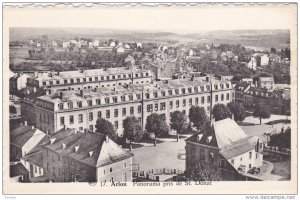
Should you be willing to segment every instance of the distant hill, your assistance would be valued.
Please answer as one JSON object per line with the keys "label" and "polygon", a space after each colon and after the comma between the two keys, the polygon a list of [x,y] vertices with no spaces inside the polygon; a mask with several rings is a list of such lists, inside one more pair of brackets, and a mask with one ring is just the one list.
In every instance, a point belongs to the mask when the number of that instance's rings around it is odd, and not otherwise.
{"label": "distant hill", "polygon": [[221,30],[187,34],[181,34],[169,32],[132,31],[89,28],[90,29],[76,28],[10,28],[10,41],[31,39],[40,37],[43,35],[47,35],[50,40],[65,39],[73,39],[76,37],[83,37],[93,39],[116,39],[122,41],[144,41],[182,43],[192,42],[193,43],[211,43],[218,44],[223,43],[240,44],[244,46],[263,48],[267,48],[274,47],[279,49],[289,47],[290,43],[290,34],[289,30]]}

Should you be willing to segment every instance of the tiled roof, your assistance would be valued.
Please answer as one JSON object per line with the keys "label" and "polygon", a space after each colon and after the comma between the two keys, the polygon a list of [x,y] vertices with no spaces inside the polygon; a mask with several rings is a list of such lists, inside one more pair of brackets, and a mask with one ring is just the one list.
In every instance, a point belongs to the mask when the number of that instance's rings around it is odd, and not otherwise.
{"label": "tiled roof", "polygon": [[217,143],[219,148],[223,148],[223,147],[239,140],[243,138],[247,137],[247,136],[240,126],[233,120],[229,118],[227,118],[213,123],[213,126],[216,137]]}
{"label": "tiled roof", "polygon": [[224,156],[226,159],[230,159],[245,153],[250,151],[254,149],[255,148],[258,137],[254,136],[255,137],[247,137],[232,143],[226,146],[221,149],[220,154]]}
{"label": "tiled roof", "polygon": [[17,135],[11,136],[10,142],[13,144],[17,146],[22,147],[29,141],[35,144],[39,143],[46,135],[46,134],[38,129],[34,128],[32,130],[32,128],[30,129],[25,129],[29,131],[27,131]]}
{"label": "tiled roof", "polygon": [[90,132],[84,132],[75,131],[75,129],[71,129],[67,128],[61,130],[50,138],[50,143],[44,147],[50,149],[60,154],[94,167],[98,167],[102,166],[127,158],[131,157],[133,155],[124,150],[118,145],[110,139],[108,139],[103,135],[98,133]]}
{"label": "tiled roof", "polygon": [[[126,95],[131,94],[142,93],[143,91],[147,92],[163,90],[174,89],[173,90],[181,88],[210,85],[210,83],[205,81],[200,77],[196,77],[193,81],[186,79],[181,79],[169,80],[166,82],[161,81],[147,84],[140,85],[136,84],[132,84],[125,86],[116,86],[115,90],[113,91],[107,88],[87,89],[82,90],[83,94],[83,98],[80,94],[81,91],[69,90],[71,91],[62,91],[62,99],[58,92],[43,96],[37,98],[51,102],[56,102],[60,103],[61,102],[74,101],[78,101],[95,97],[107,97],[121,95]],[[230,81],[222,81],[215,79],[211,79],[211,84],[222,84],[226,83],[230,84]],[[214,86],[213,89],[214,91]]]}
{"label": "tiled roof", "polygon": [[186,141],[188,141],[219,148],[221,154],[227,159],[229,159],[242,154],[251,150],[255,147],[258,137],[254,136],[255,137],[248,137],[240,127],[232,119],[228,118],[227,119],[221,120],[213,123],[213,125],[201,131],[187,139]]}

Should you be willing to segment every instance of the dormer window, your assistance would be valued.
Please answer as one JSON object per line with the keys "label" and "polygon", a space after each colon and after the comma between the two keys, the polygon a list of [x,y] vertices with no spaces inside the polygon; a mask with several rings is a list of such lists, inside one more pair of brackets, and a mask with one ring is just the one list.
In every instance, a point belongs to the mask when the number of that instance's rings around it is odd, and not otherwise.
{"label": "dormer window", "polygon": [[137,99],[141,99],[141,95],[140,94],[136,94]]}
{"label": "dormer window", "polygon": [[92,100],[88,100],[87,102],[89,107],[92,107]]}
{"label": "dormer window", "polygon": [[130,101],[134,100],[133,99],[133,95],[130,95],[128,96]]}
{"label": "dormer window", "polygon": [[165,92],[163,91],[162,90],[161,94],[164,98],[165,95]]}
{"label": "dormer window", "polygon": [[154,98],[157,98],[158,94],[157,96],[157,92],[154,92],[153,94]]}
{"label": "dormer window", "polygon": [[96,101],[97,105],[101,105],[101,99],[96,99]]}
{"label": "dormer window", "polygon": [[194,91],[197,92],[198,92],[198,87],[194,87]]}
{"label": "dormer window", "polygon": [[108,98],[109,97],[105,98],[105,103],[108,104],[110,103],[110,99]]}
{"label": "dormer window", "polygon": [[184,93],[185,95],[185,88],[183,88],[181,90],[183,95]]}
{"label": "dormer window", "polygon": [[80,101],[78,102],[77,103],[78,108],[82,108],[82,102]]}
{"label": "dormer window", "polygon": [[58,104],[59,110],[63,110],[64,106],[63,107],[63,103],[59,103],[61,104]]}
{"label": "dormer window", "polygon": [[216,83],[214,86],[215,90],[218,90],[218,85]]}
{"label": "dormer window", "polygon": [[192,88],[188,88],[188,93],[192,93]]}
{"label": "dormer window", "polygon": [[179,89],[175,89],[175,94],[178,95],[179,93]]}
{"label": "dormer window", "polygon": [[89,157],[93,157],[92,156],[94,152],[93,151],[89,151]]}
{"label": "dormer window", "polygon": [[118,98],[117,97],[113,97],[113,102],[116,103],[118,102]]}
{"label": "dormer window", "polygon": [[172,95],[173,92],[174,91],[170,90],[168,91],[169,95]]}
{"label": "dormer window", "polygon": [[150,98],[150,94],[148,92],[146,95],[145,93],[146,99],[148,99]]}
{"label": "dormer window", "polygon": [[206,88],[209,92],[210,90],[210,86],[208,85],[207,84]]}
{"label": "dormer window", "polygon": [[121,101],[125,101],[126,100],[125,96],[121,96]]}
{"label": "dormer window", "polygon": [[208,136],[206,139],[206,143],[209,144],[211,142],[212,138],[212,136]]}

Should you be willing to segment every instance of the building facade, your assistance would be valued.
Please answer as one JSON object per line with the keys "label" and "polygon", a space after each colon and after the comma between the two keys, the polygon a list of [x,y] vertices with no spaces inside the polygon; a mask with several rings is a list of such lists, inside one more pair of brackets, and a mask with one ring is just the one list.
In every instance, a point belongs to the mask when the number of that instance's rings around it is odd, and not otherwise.
{"label": "building facade", "polygon": [[118,68],[110,68],[105,70],[103,69],[84,70],[74,71],[55,72],[41,73],[35,73],[35,76],[28,78],[27,82],[27,86],[30,92],[35,92],[39,88],[48,88],[54,91],[67,90],[78,90],[98,88],[104,87],[109,88],[113,88],[119,85],[132,84],[141,84],[150,83],[152,80],[152,75],[151,71],[145,70],[141,70],[137,69],[129,70]]}
{"label": "building facade", "polygon": [[258,84],[259,87],[261,88],[265,88],[269,90],[273,90],[274,88],[274,78],[272,77],[259,77]]}
{"label": "building facade", "polygon": [[106,136],[85,130],[83,132],[79,132],[74,129],[64,128],[52,135],[48,144],[43,146],[43,166],[45,179],[54,182],[86,182],[113,181],[132,182],[132,159],[133,155],[124,150],[113,141]]}
{"label": "building facade", "polygon": [[260,143],[258,137],[248,137],[240,127],[232,119],[228,118],[213,123],[212,126],[205,129],[192,136],[186,140],[186,171],[195,166],[195,164],[202,163],[206,164],[218,174],[222,180],[245,180],[249,170],[250,170],[254,167],[258,168],[262,167],[263,161],[263,156],[261,153],[263,147]]}
{"label": "building facade", "polygon": [[184,112],[188,117],[189,109],[192,105],[197,105],[204,108],[209,116],[214,105],[218,103],[226,104],[234,100],[234,91],[229,81],[222,81],[214,79],[207,80],[200,77],[198,78],[162,81],[144,85],[135,85],[119,86],[114,90],[110,90],[106,88],[91,89],[76,91],[61,91],[37,98],[36,105],[36,123],[38,128],[47,131],[51,134],[59,130],[65,126],[79,130],[88,129],[94,132],[97,119],[102,118],[109,120],[114,125],[118,135],[122,135],[123,131],[122,125],[127,116],[134,116],[139,118],[144,128],[148,116],[152,113],[164,115],[168,123],[170,119],[170,113],[178,110]]}

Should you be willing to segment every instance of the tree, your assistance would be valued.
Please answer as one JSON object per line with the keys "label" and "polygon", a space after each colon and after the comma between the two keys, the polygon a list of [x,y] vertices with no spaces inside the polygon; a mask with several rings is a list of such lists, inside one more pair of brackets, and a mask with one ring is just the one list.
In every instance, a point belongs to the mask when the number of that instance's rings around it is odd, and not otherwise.
{"label": "tree", "polygon": [[228,107],[231,112],[234,116],[234,120],[237,121],[243,121],[245,119],[246,115],[246,111],[243,105],[243,104],[236,102],[229,102],[231,103],[227,104]]}
{"label": "tree", "polygon": [[132,148],[132,141],[138,142],[142,137],[143,135],[143,131],[142,126],[140,120],[133,116],[129,116],[131,117],[127,117],[123,122],[123,137],[124,139],[128,139],[130,143],[130,151]]}
{"label": "tree", "polygon": [[179,135],[187,126],[187,120],[186,115],[182,112],[178,111],[174,111],[176,112],[171,113],[171,128],[177,131],[177,143],[179,140]]}
{"label": "tree", "polygon": [[204,163],[200,163],[196,164],[193,164],[187,171],[187,178],[192,181],[222,181],[221,177],[218,174],[216,170],[215,170],[211,167]]}
{"label": "tree", "polygon": [[260,102],[255,104],[255,109],[253,113],[253,117],[261,119],[260,120],[260,124],[261,124],[261,120],[263,119],[267,119],[270,118],[270,110],[268,106],[263,104],[263,103]]}
{"label": "tree", "polygon": [[156,146],[156,138],[162,135],[162,134],[166,134],[167,131],[168,133],[168,125],[167,125],[165,117],[156,113],[153,113],[147,117],[145,128],[149,133],[153,133],[155,138],[154,139],[154,146]]}
{"label": "tree", "polygon": [[195,127],[199,130],[203,129],[207,124],[208,120],[208,116],[207,116],[205,111],[203,107],[196,106],[192,106],[190,109],[189,114],[189,118],[191,122],[192,122],[194,127]]}
{"label": "tree", "polygon": [[97,118],[96,125],[96,132],[99,133],[109,136],[112,140],[117,141],[117,134],[112,123],[109,121],[105,119],[101,118],[99,118],[98,120]]}
{"label": "tree", "polygon": [[227,118],[231,118],[231,113],[229,109],[226,105],[222,104],[216,104],[213,108],[213,109],[212,113],[215,119],[215,121],[219,121]]}

